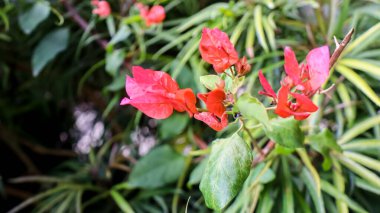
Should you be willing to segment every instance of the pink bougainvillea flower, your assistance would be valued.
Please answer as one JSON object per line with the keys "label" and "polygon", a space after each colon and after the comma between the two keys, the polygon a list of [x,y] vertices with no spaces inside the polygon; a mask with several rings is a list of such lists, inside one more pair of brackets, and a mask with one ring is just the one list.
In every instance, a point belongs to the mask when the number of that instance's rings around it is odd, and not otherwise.
{"label": "pink bougainvillea flower", "polygon": [[215,29],[203,28],[202,33],[202,37],[200,42],[199,49],[202,59],[209,63],[213,65],[214,70],[219,73],[223,73],[227,69],[233,65],[239,60],[237,51],[235,50],[234,46],[229,39],[226,33],[223,32],[216,28]]}
{"label": "pink bougainvillea flower", "polygon": [[145,22],[146,26],[148,27],[152,25],[162,23],[164,20],[166,16],[164,7],[160,6],[161,5],[156,5],[149,9],[149,7],[141,3],[137,3],[136,6],[139,10],[140,11],[140,15]]}
{"label": "pink bougainvillea flower", "polygon": [[207,107],[208,111],[214,114],[219,117],[221,117],[226,110],[226,108],[223,103],[226,98],[226,95],[223,89],[219,88],[218,88],[211,91],[208,93],[202,94],[198,94],[198,98],[205,102]]}
{"label": "pink bougainvillea flower", "polygon": [[267,96],[273,98],[275,101],[277,98],[277,96],[273,89],[265,77],[262,72],[262,70],[260,70],[258,76],[259,76],[259,80],[264,90],[263,91],[259,91],[259,94]]}
{"label": "pink bougainvillea flower", "polygon": [[314,49],[309,52],[306,58],[306,64],[299,65],[295,56],[294,52],[289,47],[285,47],[284,53],[285,61],[284,67],[286,72],[287,76],[284,80],[284,83],[290,86],[296,86],[296,89],[303,91],[303,94],[310,96],[314,94],[322,85],[327,79],[329,74],[329,63],[330,59],[328,46],[322,46]]}
{"label": "pink bougainvillea flower", "polygon": [[94,14],[96,14],[100,16],[101,17],[106,17],[110,15],[111,13],[111,8],[108,2],[106,1],[92,0],[91,3],[95,7],[92,12]]}
{"label": "pink bougainvillea flower", "polygon": [[173,112],[175,110],[180,112],[187,111],[190,117],[197,112],[195,104],[196,104],[196,97],[191,89],[179,89],[178,85],[167,73],[143,68],[135,65],[132,69],[133,78],[126,76],[126,91],[129,98],[125,97],[120,104],[125,105],[129,104],[135,107],[151,118],[162,119],[169,117]]}
{"label": "pink bougainvillea flower", "polygon": [[[278,94],[278,99],[277,108],[275,109],[275,113],[284,118],[292,116],[297,120],[301,120],[305,119],[310,116],[311,113],[317,111],[318,107],[306,96],[302,94],[295,93],[291,93],[289,87],[287,86],[282,86],[279,91]],[[289,97],[290,95],[292,99],[296,102],[289,101]]]}
{"label": "pink bougainvillea flower", "polygon": [[200,112],[202,113],[195,114],[194,117],[196,119],[202,121],[216,131],[220,131],[224,129],[228,124],[228,118],[227,114],[224,113],[223,115],[219,116],[215,115],[214,113],[208,112]]}

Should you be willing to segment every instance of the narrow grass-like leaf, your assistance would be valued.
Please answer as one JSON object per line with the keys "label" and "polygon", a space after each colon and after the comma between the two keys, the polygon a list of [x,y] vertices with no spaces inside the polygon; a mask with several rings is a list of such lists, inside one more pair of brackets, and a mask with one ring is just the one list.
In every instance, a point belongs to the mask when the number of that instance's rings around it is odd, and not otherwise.
{"label": "narrow grass-like leaf", "polygon": [[236,43],[240,37],[243,31],[246,27],[251,14],[249,13],[245,13],[236,26],[230,38],[231,42],[236,45]]}
{"label": "narrow grass-like leaf", "polygon": [[357,139],[359,140],[355,140],[348,143],[342,144],[342,146],[341,146],[343,150],[357,151],[361,151],[377,149],[380,150],[380,140],[378,139]]}
{"label": "narrow grass-like leaf", "polygon": [[[342,168],[338,161],[336,159],[332,159],[333,168],[332,173],[333,171],[333,180],[336,190],[341,193],[344,194],[345,190],[345,180],[342,172]],[[347,213],[349,212],[348,208],[347,203],[343,201],[340,199],[336,199],[336,205],[340,213]]]}
{"label": "narrow grass-like leaf", "polygon": [[343,144],[362,134],[375,125],[376,125],[380,124],[380,115],[376,115],[378,116],[371,117],[364,120],[360,122],[355,125],[350,129],[344,133],[340,139],[338,140],[338,144]]}
{"label": "narrow grass-like leaf", "polygon": [[65,199],[61,201],[60,205],[57,207],[56,212],[60,213],[69,212],[70,212],[70,209],[73,205],[72,204],[75,198],[76,192],[70,192],[66,197]]}
{"label": "narrow grass-like leaf", "polygon": [[377,187],[371,184],[364,180],[359,178],[355,178],[355,185],[360,188],[366,191],[368,191],[378,195],[380,195],[380,187]]}
{"label": "narrow grass-like leaf", "polygon": [[353,124],[355,120],[356,114],[355,108],[354,107],[350,105],[351,101],[352,101],[348,91],[345,85],[343,84],[338,84],[337,87],[337,91],[341,100],[342,100],[343,104],[347,105],[344,108],[344,110],[345,116],[348,122],[348,126],[351,127]]}
{"label": "narrow grass-like leaf", "polygon": [[364,79],[351,69],[347,67],[341,65],[337,65],[336,68],[339,73],[340,73],[346,78],[360,90],[372,101],[378,106],[380,107],[380,98],[368,84]]}
{"label": "narrow grass-like leaf", "polygon": [[339,59],[339,64],[341,64],[348,67],[367,73],[372,76],[378,79],[380,79],[380,66],[378,66],[375,64],[367,60],[362,60],[351,58],[345,58],[340,60]]}
{"label": "narrow grass-like leaf", "polygon": [[334,153],[334,155],[339,161],[341,163],[346,167],[356,174],[369,182],[377,187],[380,187],[380,178],[376,174],[362,166],[354,161],[339,153]]}
{"label": "narrow grass-like leaf", "polygon": [[134,211],[130,205],[124,198],[120,193],[115,190],[111,190],[110,193],[113,199],[120,209],[124,212],[129,213],[133,213]]}
{"label": "narrow grass-like leaf", "polygon": [[38,194],[34,196],[27,199],[10,210],[9,209],[8,213],[14,213],[18,212],[28,206],[43,199],[44,198],[53,194],[60,191],[61,191],[68,187],[66,186],[59,186],[61,187],[56,187],[52,189],[46,191]]}
{"label": "narrow grass-like leaf", "polygon": [[348,53],[351,53],[358,52],[364,49],[370,44],[377,39],[380,34],[380,23],[377,24],[373,26],[364,33],[358,37],[348,45],[346,49],[343,51],[342,56]]}
{"label": "narrow grass-like leaf", "polygon": [[289,166],[286,157],[282,157],[281,159],[282,171],[284,181],[282,183],[282,191],[283,195],[282,196],[282,212],[287,213],[293,213],[295,209],[294,202],[293,191],[293,187],[291,179],[292,177],[291,175]]}
{"label": "narrow grass-like leaf", "polygon": [[269,22],[268,17],[264,16],[263,17],[262,22],[263,20],[263,25],[268,41],[271,48],[271,50],[276,50],[276,43],[274,30],[271,26]]}
{"label": "narrow grass-like leaf", "polygon": [[380,172],[380,161],[374,159],[361,154],[360,154],[353,152],[344,152],[343,154],[347,157],[356,162],[361,164],[362,165],[375,171]]}
{"label": "narrow grass-like leaf", "polygon": [[315,189],[319,196],[321,196],[321,193],[320,188],[321,190],[320,181],[320,177],[314,166],[313,166],[309,157],[307,154],[306,150],[304,148],[300,148],[296,150],[302,161],[308,170],[309,170],[312,177],[314,181]]}
{"label": "narrow grass-like leaf", "polygon": [[[301,175],[302,181],[305,183],[306,187],[308,190],[313,201],[315,206],[316,212],[320,213],[324,213],[325,212],[324,203],[320,189],[316,186],[317,184],[310,171],[305,167],[302,170]],[[318,184],[319,186],[321,185],[319,184]]]}
{"label": "narrow grass-like leaf", "polygon": [[254,10],[254,15],[255,27],[258,40],[261,46],[262,46],[265,51],[265,52],[269,52],[269,50],[268,45],[266,41],[264,32],[263,27],[263,20],[262,22],[263,17],[262,13],[262,9],[261,5],[257,5]]}
{"label": "narrow grass-like leaf", "polygon": [[367,211],[357,203],[348,197],[348,196],[341,192],[325,180],[322,180],[321,183],[322,190],[328,194],[332,196],[336,199],[342,201],[348,205],[348,207],[357,212],[365,213]]}
{"label": "narrow grass-like leaf", "polygon": [[255,29],[254,20],[250,20],[247,30],[246,40],[245,45],[246,52],[250,58],[254,56],[254,51],[253,53],[254,48],[255,38]]}

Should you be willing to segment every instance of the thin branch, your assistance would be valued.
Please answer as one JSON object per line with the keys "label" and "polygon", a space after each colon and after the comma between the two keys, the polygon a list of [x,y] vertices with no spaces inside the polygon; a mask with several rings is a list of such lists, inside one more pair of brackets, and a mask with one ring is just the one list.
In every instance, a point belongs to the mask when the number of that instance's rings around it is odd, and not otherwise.
{"label": "thin branch", "polygon": [[259,154],[263,155],[263,151],[261,149],[252,135],[250,131],[245,125],[244,121],[241,119],[240,119],[242,127],[245,132],[247,132],[248,135],[251,140],[252,143],[254,147]]}
{"label": "thin branch", "polygon": [[345,36],[341,43],[339,45],[335,50],[332,55],[330,59],[329,68],[330,69],[332,68],[340,56],[342,52],[351,39],[352,36],[354,32],[354,28],[352,28]]}
{"label": "thin branch", "polygon": [[[83,19],[78,12],[72,5],[68,0],[61,0],[61,1],[66,8],[68,12],[68,15],[84,30],[86,30],[88,27],[88,22]],[[108,42],[105,40],[98,38],[97,37],[96,41],[104,50],[107,46]],[[96,34],[94,31],[93,34]]]}
{"label": "thin branch", "polygon": [[271,140],[270,140],[262,150],[262,153],[257,155],[256,157],[253,161],[252,163],[252,167],[254,167],[265,159],[268,155],[275,147],[275,142]]}

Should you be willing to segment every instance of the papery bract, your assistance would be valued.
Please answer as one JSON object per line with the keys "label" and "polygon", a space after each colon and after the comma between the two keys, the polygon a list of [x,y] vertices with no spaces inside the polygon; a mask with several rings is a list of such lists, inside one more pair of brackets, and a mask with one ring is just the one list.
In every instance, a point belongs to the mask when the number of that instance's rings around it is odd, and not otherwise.
{"label": "papery bract", "polygon": [[223,32],[216,28],[214,29],[204,28],[202,31],[202,37],[200,42],[199,49],[202,59],[211,64],[212,64],[216,72],[221,73],[223,72],[238,61],[238,54],[233,45],[229,39],[226,33]]}
{"label": "papery bract", "polygon": [[202,121],[216,131],[220,131],[224,129],[228,124],[228,115],[226,114],[221,115],[223,116],[217,116],[213,113],[209,112],[200,112],[202,113],[195,114],[194,117],[196,119]]}
{"label": "papery bract", "polygon": [[173,113],[173,109],[180,112],[187,111],[190,117],[197,112],[195,104],[196,104],[196,97],[191,89],[179,89],[178,85],[167,73],[160,71],[156,71],[148,69],[144,69],[138,66],[134,66],[132,69],[133,78],[126,76],[126,91],[129,98],[125,97],[120,104],[125,105],[130,104],[138,109],[148,116],[157,119],[163,119],[168,117]]}
{"label": "papery bract", "polygon": [[149,7],[141,3],[137,3],[136,5],[140,12],[140,16],[144,19],[146,26],[148,26],[148,27],[152,25],[162,23],[166,16],[164,7],[160,6],[161,5],[156,5],[149,9]]}
{"label": "papery bract", "polygon": [[101,17],[106,17],[110,15],[111,13],[111,8],[108,2],[106,1],[92,0],[91,3],[94,7],[95,5],[95,9],[92,10],[92,13],[95,14],[99,15]]}
{"label": "papery bract", "polygon": [[259,94],[268,96],[274,98],[272,99],[277,99],[277,96],[273,89],[263,74],[261,70],[260,69],[258,76],[259,76],[259,80],[264,90],[263,91],[259,91]]}
{"label": "papery bract", "polygon": [[[293,115],[296,120],[301,120],[305,119],[310,116],[311,113],[317,111],[318,107],[306,96],[302,94],[295,93],[291,93],[289,87],[287,86],[282,86],[279,91],[278,94],[278,100],[276,110],[275,108],[275,113],[284,118],[289,117]],[[290,95],[292,99],[296,99],[294,104],[292,101],[289,101],[289,97]]]}
{"label": "papery bract", "polygon": [[329,69],[330,55],[328,46],[321,46],[323,47],[316,48],[310,51],[306,58],[306,62],[308,67],[308,72],[310,80],[310,86],[313,91],[318,90],[327,79],[329,75]]}
{"label": "papery bract", "polygon": [[223,102],[226,98],[226,95],[223,89],[219,88],[218,88],[211,91],[208,93],[202,94],[198,94],[198,98],[199,98],[206,103],[206,108],[207,106],[208,111],[214,114],[219,117],[221,117],[225,111],[226,109]]}

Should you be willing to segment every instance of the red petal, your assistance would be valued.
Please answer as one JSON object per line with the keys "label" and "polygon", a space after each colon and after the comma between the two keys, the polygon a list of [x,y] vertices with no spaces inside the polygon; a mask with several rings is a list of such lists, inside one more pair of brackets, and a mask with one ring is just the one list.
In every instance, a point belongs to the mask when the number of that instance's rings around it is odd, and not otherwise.
{"label": "red petal", "polygon": [[275,110],[275,113],[279,115],[279,116],[284,118],[288,117],[292,115],[292,111],[289,109],[288,104],[288,100],[289,88],[286,86],[282,86],[279,91],[278,94],[278,101],[277,106]]}
{"label": "red petal", "polygon": [[140,86],[140,87],[145,89],[146,90],[154,90],[154,92],[169,92],[173,93],[179,89],[179,87],[177,83],[172,79],[170,75],[164,72],[160,71],[156,71],[149,69],[145,69],[139,66],[133,66],[132,69],[133,76],[135,80]]}
{"label": "red petal", "polygon": [[315,91],[316,90],[320,88],[322,84],[326,81],[329,75],[329,67],[330,55],[328,46],[321,46],[323,47],[316,48],[310,51],[307,56],[306,60],[309,70],[310,83],[311,89]]}
{"label": "red petal", "polygon": [[300,106],[297,111],[298,112],[314,112],[318,110],[318,107],[313,103],[311,99],[310,99],[306,96],[302,94],[292,93],[292,95],[296,100],[297,103],[301,105]]}
{"label": "red petal", "polygon": [[226,98],[226,94],[225,94],[224,90],[218,89],[216,89],[210,92],[209,91],[208,97],[206,103],[207,108],[209,112],[213,113],[218,116],[222,116],[225,111],[226,110],[224,105],[223,102]]}
{"label": "red petal", "polygon": [[285,47],[284,52],[285,61],[284,66],[286,74],[293,80],[296,85],[300,83],[300,76],[301,72],[299,68],[299,65],[297,61],[296,57],[294,53],[290,47]]}
{"label": "red petal", "polygon": [[220,118],[216,117],[213,113],[207,112],[201,112],[203,113],[195,114],[194,117],[196,119],[202,121],[216,131],[220,131],[225,128],[228,124],[228,118],[227,114],[223,114]]}
{"label": "red petal", "polygon": [[191,89],[187,88],[188,89],[184,89],[177,91],[176,96],[176,100],[182,104],[184,108],[188,113],[191,118],[193,116],[193,114],[197,113],[196,104],[196,99],[195,95]]}
{"label": "red petal", "polygon": [[152,118],[159,119],[164,119],[169,117],[173,112],[173,107],[168,99],[163,97],[153,95],[149,95],[147,94],[141,97],[137,97],[129,101],[129,105],[130,104],[148,116]]}
{"label": "red petal", "polygon": [[265,95],[271,97],[275,99],[277,98],[277,96],[273,89],[265,77],[262,72],[262,70],[260,70],[258,76],[259,76],[259,80],[264,90],[265,91],[260,91],[259,94]]}

